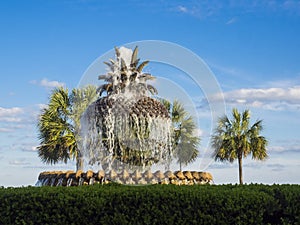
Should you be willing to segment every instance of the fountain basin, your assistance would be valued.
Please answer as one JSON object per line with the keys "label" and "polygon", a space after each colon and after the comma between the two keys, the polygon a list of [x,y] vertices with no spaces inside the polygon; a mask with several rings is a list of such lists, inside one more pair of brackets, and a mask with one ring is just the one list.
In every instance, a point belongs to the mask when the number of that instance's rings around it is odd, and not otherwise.
{"label": "fountain basin", "polygon": [[118,172],[111,170],[108,172],[103,171],[105,170],[100,170],[97,172],[90,170],[84,172],[80,170],[76,172],[74,171],[45,171],[40,173],[37,180],[36,186],[78,186],[85,185],[104,184],[113,183],[137,185],[158,184],[190,185],[205,184],[213,184],[213,179],[212,175],[208,172],[196,171],[169,171],[163,172],[159,170],[155,172],[151,172],[150,170],[143,172],[136,171],[132,172],[125,170]]}

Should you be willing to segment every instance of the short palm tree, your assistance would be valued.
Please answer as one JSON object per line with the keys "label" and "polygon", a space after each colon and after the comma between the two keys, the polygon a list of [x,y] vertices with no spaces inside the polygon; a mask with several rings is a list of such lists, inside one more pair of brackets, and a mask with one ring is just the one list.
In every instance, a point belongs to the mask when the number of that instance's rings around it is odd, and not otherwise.
{"label": "short palm tree", "polygon": [[78,132],[80,128],[80,117],[90,103],[94,101],[97,98],[96,87],[92,86],[88,86],[82,89],[73,89],[70,95],[68,89],[62,87],[54,89],[50,97],[48,107],[42,110],[38,123],[38,129],[40,144],[37,148],[39,156],[43,162],[53,164],[57,163],[61,161],[65,163],[70,159],[76,159],[77,162],[76,167],[77,170],[82,168],[82,161],[78,145],[79,137]]}
{"label": "short palm tree", "polygon": [[174,100],[172,105],[167,99],[161,99],[161,101],[165,106],[168,109],[172,122],[173,131],[172,144],[173,153],[179,164],[181,171],[182,169],[182,165],[186,165],[195,161],[199,154],[198,147],[200,143],[200,137],[196,135],[196,125],[193,120],[193,119],[178,100]]}
{"label": "short palm tree", "polygon": [[263,128],[262,124],[262,120],[258,120],[250,127],[250,111],[246,109],[243,113],[239,113],[235,107],[232,111],[232,121],[226,115],[219,119],[218,124],[213,134],[211,143],[214,150],[214,156],[215,160],[226,161],[232,162],[237,159],[239,168],[239,180],[240,184],[243,184],[242,167],[242,161],[243,157],[247,157],[250,153],[253,159],[258,160],[263,160],[267,158],[267,150],[266,152],[267,141],[265,137],[260,135]]}
{"label": "short palm tree", "polygon": [[71,104],[68,93],[68,90],[63,88],[57,88],[52,92],[49,103],[47,108],[43,109],[43,110],[38,123],[38,128],[40,143],[41,144],[37,147],[39,156],[44,162],[54,164],[60,161],[67,162],[70,156],[75,156],[77,151],[77,146],[75,138],[73,134],[73,127],[69,121],[71,113],[70,110]]}

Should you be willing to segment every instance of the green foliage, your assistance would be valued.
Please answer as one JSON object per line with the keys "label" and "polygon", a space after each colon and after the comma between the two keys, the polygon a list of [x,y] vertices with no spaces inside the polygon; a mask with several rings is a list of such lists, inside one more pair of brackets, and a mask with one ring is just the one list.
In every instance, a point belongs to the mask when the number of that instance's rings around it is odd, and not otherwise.
{"label": "green foliage", "polygon": [[70,156],[74,155],[77,150],[77,145],[73,143],[75,143],[75,138],[73,134],[73,126],[69,122],[69,118],[71,114],[70,110],[71,104],[68,93],[68,90],[63,88],[58,88],[53,91],[49,100],[48,107],[43,109],[38,123],[38,128],[39,134],[40,144],[37,149],[38,149],[39,156],[44,162],[49,163],[56,163],[59,161],[67,162]]}
{"label": "green foliage", "polygon": [[262,120],[258,120],[250,127],[250,111],[246,109],[243,113],[239,113],[237,109],[234,108],[232,111],[232,119],[230,120],[226,115],[219,119],[218,124],[216,128],[212,137],[212,146],[215,151],[213,156],[215,160],[232,162],[238,158],[239,170],[239,174],[240,184],[244,183],[243,182],[242,175],[242,158],[247,157],[250,153],[253,159],[259,160],[263,160],[268,157],[266,148],[267,144],[267,141],[265,137],[260,135],[263,128],[262,124]]}
{"label": "green foliage", "polygon": [[50,96],[48,106],[42,110],[38,123],[38,135],[40,140],[40,144],[38,147],[38,153],[43,162],[53,164],[61,161],[66,163],[69,159],[74,158],[78,159],[78,137],[77,133],[80,125],[80,117],[87,107],[92,102],[97,98],[96,87],[92,86],[88,86],[81,89],[73,89],[71,94],[68,89],[61,87],[53,90]]}
{"label": "green foliage", "polygon": [[241,185],[185,186],[161,185],[137,186],[103,185],[72,187],[37,187],[15,188],[0,188],[0,224],[127,224],[300,224],[300,185],[274,185],[270,186],[253,184],[240,186]]}
{"label": "green foliage", "polygon": [[185,110],[183,105],[178,100],[174,100],[172,104],[168,100],[164,99],[160,99],[161,103],[165,106],[169,113],[172,121],[172,141],[173,153],[176,159],[180,166],[180,171],[182,166],[182,165],[186,165],[195,161],[199,154],[198,148],[200,143],[200,137],[196,135],[197,127],[191,115]]}

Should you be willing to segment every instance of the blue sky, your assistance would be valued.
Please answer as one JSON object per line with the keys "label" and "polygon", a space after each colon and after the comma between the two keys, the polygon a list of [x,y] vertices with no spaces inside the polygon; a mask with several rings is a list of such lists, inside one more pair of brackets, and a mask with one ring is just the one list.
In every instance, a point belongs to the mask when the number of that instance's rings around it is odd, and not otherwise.
{"label": "blue sky", "polygon": [[[12,186],[33,185],[37,179],[38,173],[44,170],[71,169],[75,167],[73,162],[51,166],[43,164],[39,159],[35,148],[38,144],[36,129],[36,121],[41,107],[46,103],[51,90],[59,85],[63,85],[71,89],[77,86],[85,71],[92,62],[115,46],[121,46],[127,43],[144,40],[160,40],[175,43],[188,49],[201,57],[213,72],[224,94],[227,112],[236,107],[241,110],[249,108],[253,119],[263,119],[265,127],[263,134],[269,139],[268,152],[270,157],[264,162],[253,161],[250,156],[244,163],[244,182],[273,183],[300,183],[299,169],[300,165],[300,139],[299,135],[300,117],[300,1],[162,1],[136,1],[58,0],[35,0],[21,1],[13,0],[0,2],[0,76],[0,186]],[[236,183],[238,179],[237,164],[212,163],[201,165],[206,159],[201,158],[185,169],[204,169],[211,172],[215,178],[216,183]],[[196,103],[199,116],[199,131],[203,140],[200,150],[205,148],[210,135],[210,129],[208,112],[203,107],[203,93],[183,85]],[[160,76],[170,79],[175,76],[180,77],[180,73],[168,68],[162,68]],[[150,72],[159,73],[155,63],[149,65]]]}

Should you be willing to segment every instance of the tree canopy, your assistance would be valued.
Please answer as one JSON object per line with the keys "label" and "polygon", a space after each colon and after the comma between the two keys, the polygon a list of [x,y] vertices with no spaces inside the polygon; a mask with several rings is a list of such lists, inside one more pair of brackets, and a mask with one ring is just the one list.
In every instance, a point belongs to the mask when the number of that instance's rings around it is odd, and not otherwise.
{"label": "tree canopy", "polygon": [[214,154],[213,156],[215,160],[232,162],[237,159],[239,167],[239,178],[240,184],[243,184],[242,167],[242,158],[246,157],[250,154],[252,155],[252,159],[259,160],[263,160],[268,157],[266,147],[268,142],[265,137],[260,134],[263,129],[262,120],[258,120],[252,125],[250,125],[250,111],[246,110],[241,113],[240,114],[235,107],[232,111],[232,119],[230,119],[225,115],[219,119],[218,124],[213,134],[211,143],[214,150]]}

